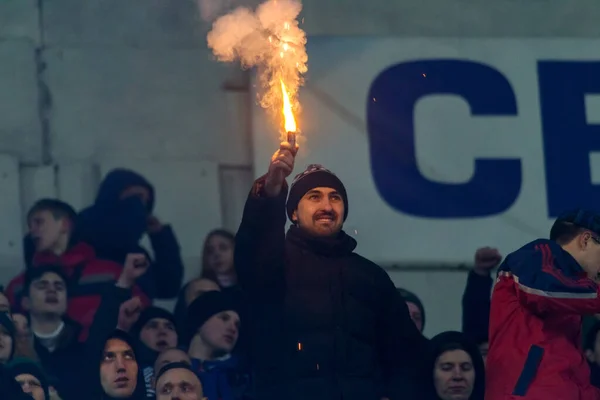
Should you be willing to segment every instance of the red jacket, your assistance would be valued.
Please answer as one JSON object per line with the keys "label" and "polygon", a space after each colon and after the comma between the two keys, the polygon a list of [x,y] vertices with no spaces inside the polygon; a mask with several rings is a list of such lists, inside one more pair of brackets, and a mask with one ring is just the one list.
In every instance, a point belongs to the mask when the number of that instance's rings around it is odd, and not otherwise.
{"label": "red jacket", "polygon": [[587,278],[582,268],[572,256],[553,241],[539,239],[508,255],[500,267],[491,302],[489,349],[486,367],[486,400],[524,399],[529,400],[600,400],[600,390],[590,385],[590,371],[581,347],[581,333],[582,315],[600,313],[600,303],[599,288],[595,282]]}
{"label": "red jacket", "polygon": [[[45,265],[59,265],[63,267],[66,275],[78,283],[70,282],[72,286],[68,294],[68,308],[67,313],[68,317],[80,324],[83,328],[79,338],[81,342],[86,339],[95,314],[107,285],[113,285],[120,275],[123,267],[115,262],[97,259],[93,248],[85,243],[79,243],[73,246],[60,256],[47,252],[34,254],[32,268]],[[21,304],[22,292],[25,278],[25,274],[21,273],[10,281],[5,293],[14,311],[23,312]],[[152,304],[150,300],[137,286],[133,288],[133,295],[140,297],[144,306]]]}

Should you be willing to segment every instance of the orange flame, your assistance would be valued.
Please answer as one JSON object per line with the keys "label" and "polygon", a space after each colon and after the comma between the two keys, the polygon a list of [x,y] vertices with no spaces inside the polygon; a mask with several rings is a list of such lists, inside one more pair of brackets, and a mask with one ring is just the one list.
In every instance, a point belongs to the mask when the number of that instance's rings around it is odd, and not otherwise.
{"label": "orange flame", "polygon": [[297,132],[297,127],[294,115],[293,114],[291,102],[284,82],[280,78],[282,92],[283,104],[282,112],[284,116],[285,128],[286,132]]}

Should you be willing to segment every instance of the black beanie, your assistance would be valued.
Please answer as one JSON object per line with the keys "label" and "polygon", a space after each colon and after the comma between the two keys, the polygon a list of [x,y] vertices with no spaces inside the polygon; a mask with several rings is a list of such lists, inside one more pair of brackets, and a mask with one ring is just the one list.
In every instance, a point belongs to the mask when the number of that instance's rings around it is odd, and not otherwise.
{"label": "black beanie", "polygon": [[318,164],[310,164],[307,169],[295,177],[291,185],[286,207],[288,217],[291,221],[293,213],[296,210],[301,199],[308,191],[318,187],[326,187],[334,189],[341,195],[344,203],[344,222],[348,214],[348,200],[346,190],[340,179],[330,171]]}
{"label": "black beanie", "polygon": [[199,381],[200,379],[197,373],[188,363],[184,362],[172,362],[165,365],[157,372],[156,371],[155,379],[155,383],[158,383],[160,377],[165,373],[170,370],[175,369],[184,369],[193,372],[198,378]]}
{"label": "black beanie", "polygon": [[186,332],[187,334],[187,340],[190,341],[205,322],[213,316],[224,311],[236,311],[239,315],[238,307],[232,296],[226,293],[218,291],[210,291],[201,295],[192,302],[188,307]]}
{"label": "black beanie", "polygon": [[18,359],[20,360],[15,360],[8,364],[9,369],[9,373],[15,378],[20,375],[24,374],[28,374],[33,376],[38,379],[44,392],[46,400],[50,400],[49,391],[49,382],[42,368],[36,363],[28,359]]}
{"label": "black beanie", "polygon": [[413,303],[418,307],[421,312],[422,322],[422,328],[426,327],[425,326],[425,310],[423,305],[420,299],[413,293],[405,289],[401,288],[397,288],[398,293],[399,293],[404,300],[405,302],[409,302]]}
{"label": "black beanie", "polygon": [[175,327],[177,332],[177,326],[174,315],[170,312],[162,308],[154,306],[151,306],[143,310],[139,318],[134,325],[131,330],[131,336],[137,341],[139,334],[145,325],[147,323],[151,320],[157,318],[164,319],[170,321]]}

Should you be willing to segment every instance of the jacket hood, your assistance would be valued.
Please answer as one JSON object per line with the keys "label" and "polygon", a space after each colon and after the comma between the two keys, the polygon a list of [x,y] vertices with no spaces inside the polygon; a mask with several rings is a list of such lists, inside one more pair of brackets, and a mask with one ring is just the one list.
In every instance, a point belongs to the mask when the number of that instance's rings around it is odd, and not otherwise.
{"label": "jacket hood", "polygon": [[112,208],[119,202],[121,193],[127,188],[133,186],[141,186],[147,188],[150,193],[150,199],[148,205],[148,211],[152,212],[155,200],[155,194],[154,187],[141,175],[133,171],[126,169],[114,169],[106,176],[100,185],[95,202],[95,206],[106,208]]}
{"label": "jacket hood", "polygon": [[45,399],[50,400],[49,391],[49,384],[48,379],[41,366],[38,364],[28,359],[24,358],[20,358],[12,361],[8,364],[10,374],[14,379],[23,374],[28,374],[33,376],[39,380],[45,395]]}
{"label": "jacket hood", "polygon": [[93,371],[95,379],[94,380],[93,394],[88,398],[99,398],[103,400],[112,400],[112,397],[108,396],[104,391],[101,384],[100,371],[100,364],[103,356],[105,343],[112,339],[118,339],[127,343],[133,350],[136,357],[136,361],[138,362],[138,370],[136,387],[132,395],[127,399],[134,400],[140,400],[145,399],[146,393],[145,382],[143,377],[142,366],[139,364],[138,357],[135,346],[135,341],[126,332],[119,330],[114,330],[106,339],[103,346],[100,347],[101,351],[97,356],[97,363],[93,363],[92,366],[95,367]]}
{"label": "jacket hood", "polygon": [[423,399],[430,400],[439,400],[439,396],[437,396],[433,379],[433,372],[435,363],[440,355],[445,352],[451,350],[461,349],[468,353],[472,360],[475,373],[475,379],[473,391],[468,400],[484,400],[485,382],[485,369],[482,357],[477,346],[464,333],[452,331],[448,331],[439,334],[430,340],[427,354],[422,365],[422,374],[424,386],[424,394]]}

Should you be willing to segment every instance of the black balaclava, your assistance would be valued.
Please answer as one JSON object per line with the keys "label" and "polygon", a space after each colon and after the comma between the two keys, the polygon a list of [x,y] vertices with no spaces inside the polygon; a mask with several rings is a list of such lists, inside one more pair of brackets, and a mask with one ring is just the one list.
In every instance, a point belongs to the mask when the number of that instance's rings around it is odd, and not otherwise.
{"label": "black balaclava", "polygon": [[[94,386],[92,389],[92,395],[85,398],[108,400],[118,400],[107,395],[104,391],[101,384],[100,369],[101,362],[103,355],[106,342],[112,339],[118,339],[128,344],[133,350],[136,357],[136,361],[138,360],[138,356],[136,352],[134,340],[125,332],[120,330],[116,330],[109,335],[101,348],[101,351],[96,358],[97,362],[92,365],[90,364],[95,372]],[[138,370],[136,387],[131,396],[126,399],[133,400],[141,400],[146,399],[146,389],[141,366],[138,361]]]}
{"label": "black balaclava", "polygon": [[139,357],[138,362],[141,366],[153,366],[159,353],[144,344],[141,339],[140,335],[143,328],[150,320],[157,318],[166,319],[174,324],[179,339],[179,333],[177,330],[177,324],[174,315],[167,310],[154,306],[150,306],[142,312],[138,320],[132,328],[130,334],[134,341],[137,343],[136,348],[136,353]]}
{"label": "black balaclava", "polygon": [[27,374],[31,375],[35,377],[39,380],[45,396],[45,400],[50,400],[49,389],[49,383],[47,377],[44,372],[42,368],[36,363],[28,359],[15,359],[8,364],[9,372],[14,380],[18,376],[22,374]]}
{"label": "black balaclava", "polygon": [[424,383],[422,400],[440,400],[435,390],[433,370],[438,357],[444,352],[458,349],[463,350],[469,354],[472,360],[475,373],[475,380],[473,390],[469,400],[484,400],[485,384],[485,369],[482,357],[477,346],[464,333],[453,331],[447,331],[439,334],[432,338],[429,342],[428,351],[421,367],[421,377],[423,385]]}
{"label": "black balaclava", "polygon": [[10,317],[7,313],[0,313],[0,326],[3,326],[8,332],[12,339],[12,347],[9,359],[8,361],[9,361],[13,358],[15,350],[16,342],[16,329],[13,322]]}

